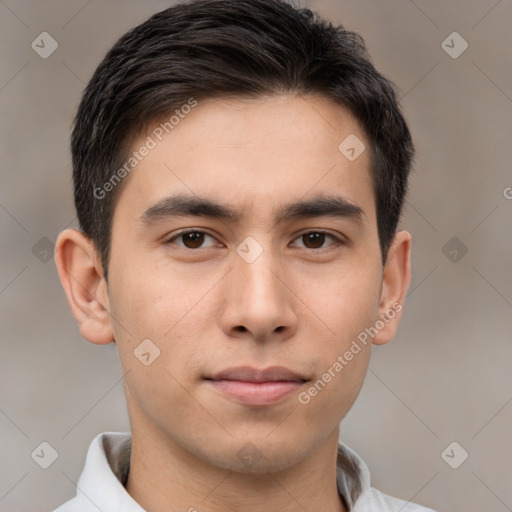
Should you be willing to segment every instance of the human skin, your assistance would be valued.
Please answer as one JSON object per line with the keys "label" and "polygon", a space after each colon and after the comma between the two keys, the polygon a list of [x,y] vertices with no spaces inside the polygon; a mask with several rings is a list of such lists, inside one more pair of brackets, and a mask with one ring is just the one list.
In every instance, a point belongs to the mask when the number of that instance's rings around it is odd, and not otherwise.
{"label": "human skin", "polygon": [[[370,172],[369,141],[349,110],[322,96],[281,95],[254,99],[203,100],[140,162],[126,179],[114,212],[107,286],[94,245],[76,229],[61,232],[56,245],[56,265],[82,336],[92,343],[105,344],[115,341],[125,375],[124,383],[132,434],[132,454],[127,490],[148,512],[197,510],[201,512],[242,510],[249,512],[316,510],[337,511],[345,510],[336,489],[335,470],[339,425],[359,394],[369,362],[370,342],[307,404],[299,403],[298,394],[308,389],[349,347],[358,334],[399,303],[403,304],[410,280],[410,234],[398,230],[383,267],[379,243],[375,201]],[[278,365],[292,370],[308,381],[280,400],[264,405],[245,404],[223,393],[207,378],[228,367],[245,366],[262,369]],[[179,193],[204,197],[241,212],[239,221],[198,216],[161,216],[149,223],[142,220],[144,212],[167,196]],[[336,195],[362,210],[361,216],[294,218],[276,224],[275,210],[285,203]],[[354,161],[349,161],[337,147],[350,134],[355,134],[368,148]],[[147,338],[160,349],[160,355],[147,367],[134,355],[135,348]],[[248,235],[256,240],[263,252],[250,264],[235,251]],[[395,334],[402,312],[396,312],[372,340],[373,344],[386,344]],[[191,228],[209,232],[196,243],[180,236],[169,242],[180,230]],[[328,236],[312,243],[302,234],[324,230],[344,243]],[[150,130],[133,147],[141,147]],[[239,454],[251,453],[249,462]]]}

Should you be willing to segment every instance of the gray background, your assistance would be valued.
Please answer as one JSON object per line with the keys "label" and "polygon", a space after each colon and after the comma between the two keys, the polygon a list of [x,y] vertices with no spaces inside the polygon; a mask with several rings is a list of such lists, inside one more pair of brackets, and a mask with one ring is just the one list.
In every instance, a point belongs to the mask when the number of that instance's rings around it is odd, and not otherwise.
{"label": "gray background", "polygon": [[[512,5],[510,0],[446,1],[437,0],[309,0],[307,6],[363,35],[378,68],[396,83],[419,152],[402,225],[413,234],[413,279],[399,333],[389,345],[375,347],[362,393],[342,424],[341,438],[364,458],[372,472],[373,485],[387,493],[444,511],[512,511],[512,343],[512,243],[511,238],[512,196],[511,149],[512,91],[511,37]],[[53,260],[45,261],[60,230],[76,225],[72,201],[69,143],[70,125],[83,88],[103,55],[124,31],[169,5],[170,1],[0,0],[0,127],[1,131],[0,246],[0,328],[2,342],[0,407],[1,451],[0,511],[50,510],[72,496],[90,440],[100,431],[129,429],[122,387],[122,373],[114,345],[94,346],[81,338],[60,285]],[[45,471],[30,456],[42,441],[47,441],[58,451],[58,459]],[[45,60],[31,48],[31,42],[46,30],[60,46]],[[441,44],[455,30],[470,44],[465,52],[453,59]],[[440,456],[453,440],[461,445],[447,452],[452,465],[460,461],[463,448],[470,456],[455,470]],[[461,41],[447,39],[452,52],[461,50]]]}

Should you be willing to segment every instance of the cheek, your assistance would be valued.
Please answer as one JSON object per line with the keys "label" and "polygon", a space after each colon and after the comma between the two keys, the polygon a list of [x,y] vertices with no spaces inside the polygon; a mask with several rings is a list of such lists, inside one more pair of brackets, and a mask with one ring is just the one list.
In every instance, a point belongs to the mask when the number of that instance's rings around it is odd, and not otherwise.
{"label": "cheek", "polygon": [[155,262],[140,261],[131,258],[116,262],[115,271],[111,272],[111,285],[112,293],[110,298],[111,314],[125,329],[118,325],[115,330],[121,337],[125,337],[129,332],[130,337],[154,337],[161,338],[172,329],[179,319],[183,317],[191,307],[189,297],[180,283],[179,274],[171,269],[163,269]]}
{"label": "cheek", "polygon": [[334,358],[323,368],[323,372],[298,396],[299,405],[307,421],[319,424],[319,428],[324,425],[338,425],[346,415],[355,401],[361,389],[368,366],[370,353],[370,347],[362,346],[357,354],[353,354],[350,361],[344,358],[345,351],[340,351],[339,355]]}
{"label": "cheek", "polygon": [[[140,385],[147,379],[148,386],[152,387],[153,378],[172,385],[174,376],[179,382],[183,382],[183,373],[187,376],[194,367],[204,326],[204,304],[201,300],[212,285],[209,281],[196,285],[184,282],[182,274],[168,269],[163,271],[154,266],[151,272],[142,273],[131,271],[135,266],[118,268],[117,273],[112,275],[112,292],[110,302],[113,327],[118,351],[125,371],[130,370],[132,379]],[[141,358],[155,361],[146,367]],[[149,352],[149,356],[139,357]]]}
{"label": "cheek", "polygon": [[380,294],[377,284],[380,278],[379,267],[376,265],[359,273],[353,272],[340,275],[339,279],[330,278],[323,280],[321,287],[315,288],[315,293],[309,297],[321,322],[323,335],[316,331],[322,349],[314,354],[316,361],[316,379],[310,394],[307,389],[306,401],[310,399],[320,404],[329,401],[333,406],[333,414],[343,413],[347,411],[359,392],[367,370],[370,354],[371,340],[365,330],[374,324],[377,317]]}
{"label": "cheek", "polygon": [[172,410],[180,410],[182,416],[180,420],[195,413],[194,407],[190,407],[190,395],[185,389],[196,350],[195,344],[199,338],[199,333],[190,313],[191,305],[183,300],[184,288],[154,277],[150,279],[146,276],[135,275],[125,272],[122,283],[120,281],[111,300],[111,307],[118,352],[126,376],[127,398],[133,401],[132,406],[135,410],[142,410],[157,423],[168,416],[166,412],[172,403]]}
{"label": "cheek", "polygon": [[355,337],[366,327],[373,324],[377,316],[380,299],[380,285],[381,275],[380,268],[376,265],[359,268],[354,265],[347,265],[322,276],[316,275],[309,278],[302,277],[296,281],[302,285],[298,289],[297,295],[302,298],[311,311],[311,319],[320,326],[325,334],[329,344],[334,348],[341,349],[347,341]]}

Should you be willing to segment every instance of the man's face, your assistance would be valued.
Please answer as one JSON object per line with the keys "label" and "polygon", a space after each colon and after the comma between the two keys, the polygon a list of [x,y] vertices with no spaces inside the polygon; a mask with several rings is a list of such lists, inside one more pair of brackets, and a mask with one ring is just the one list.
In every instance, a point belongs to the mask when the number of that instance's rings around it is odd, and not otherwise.
{"label": "man's face", "polygon": [[[132,149],[139,149],[151,136],[156,144],[131,173],[115,207],[109,268],[108,301],[114,335],[126,377],[125,386],[133,432],[156,436],[215,465],[229,469],[263,471],[287,467],[313,451],[333,433],[359,394],[368,364],[371,344],[360,344],[360,351],[338,371],[332,369],[362,331],[377,321],[381,297],[382,267],[368,149],[352,162],[337,147],[351,133],[369,146],[362,130],[347,110],[322,97],[280,97],[252,100],[202,101],[161,142],[150,130]],[[172,216],[165,199],[179,194],[195,200],[204,199],[232,210],[239,218],[186,214]],[[310,211],[307,215],[275,217],[288,204],[334,197],[353,207],[342,207],[336,216]],[[290,370],[295,376],[266,374],[267,381],[284,378],[288,382],[260,384],[236,381],[250,380],[250,373],[236,373],[213,380],[221,371],[241,367],[263,370],[277,366]],[[161,354],[147,367],[135,354],[145,353],[142,360],[153,360],[157,346]],[[324,380],[316,394],[308,392],[318,380]],[[331,368],[331,380],[323,376]],[[183,230],[196,232],[179,236]]]}

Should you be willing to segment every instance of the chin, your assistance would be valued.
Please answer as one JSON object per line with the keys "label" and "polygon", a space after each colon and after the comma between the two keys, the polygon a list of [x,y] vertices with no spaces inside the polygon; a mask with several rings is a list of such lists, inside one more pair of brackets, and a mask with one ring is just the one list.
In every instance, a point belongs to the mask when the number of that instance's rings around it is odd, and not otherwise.
{"label": "chin", "polygon": [[218,443],[215,452],[210,450],[208,454],[196,453],[210,464],[226,470],[242,473],[255,474],[276,473],[288,469],[308,454],[302,441],[292,442],[289,437],[287,444],[281,439],[275,439],[273,442],[264,437],[252,439],[248,436],[244,439],[231,439],[228,446],[221,447]]}

